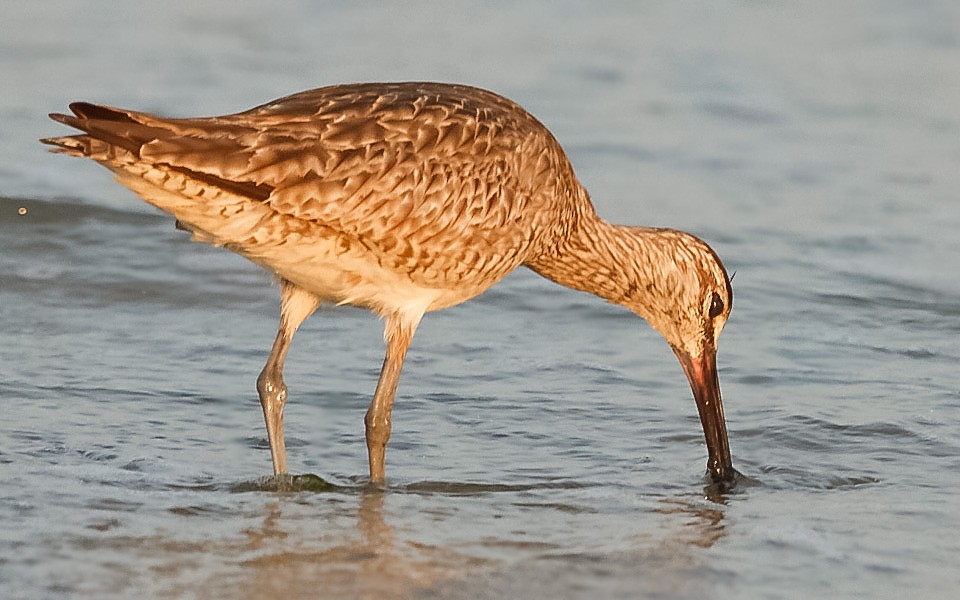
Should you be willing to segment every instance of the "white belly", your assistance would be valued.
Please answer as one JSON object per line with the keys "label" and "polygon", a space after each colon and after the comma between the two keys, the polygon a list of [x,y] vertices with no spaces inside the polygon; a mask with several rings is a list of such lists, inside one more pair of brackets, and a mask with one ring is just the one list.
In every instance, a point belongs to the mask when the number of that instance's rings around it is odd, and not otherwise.
{"label": "white belly", "polygon": [[273,271],[279,276],[314,294],[326,302],[368,308],[384,316],[394,313],[419,314],[456,305],[485,291],[468,286],[442,287],[430,287],[419,284],[403,273],[381,266],[371,252],[346,251],[333,240],[328,239],[290,240],[274,248],[235,248],[255,262]]}

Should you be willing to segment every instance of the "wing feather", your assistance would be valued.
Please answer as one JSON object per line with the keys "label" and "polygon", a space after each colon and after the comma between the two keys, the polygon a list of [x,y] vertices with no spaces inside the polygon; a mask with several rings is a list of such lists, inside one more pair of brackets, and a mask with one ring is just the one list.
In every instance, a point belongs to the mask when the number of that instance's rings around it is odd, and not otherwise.
{"label": "wing feather", "polygon": [[[70,105],[76,116],[53,117],[161,169],[167,169],[261,204],[280,216],[316,225],[327,236],[332,230],[374,253],[381,265],[404,273],[420,284],[441,287],[454,281],[475,280],[476,285],[490,285],[522,262],[528,253],[538,251],[537,229],[557,211],[558,187],[577,185],[562,150],[548,131],[522,108],[500,96],[468,86],[412,83],[334,86],[288,96],[241,113],[211,118],[167,119],[143,113],[82,103]],[[558,176],[569,172],[568,182]]]}

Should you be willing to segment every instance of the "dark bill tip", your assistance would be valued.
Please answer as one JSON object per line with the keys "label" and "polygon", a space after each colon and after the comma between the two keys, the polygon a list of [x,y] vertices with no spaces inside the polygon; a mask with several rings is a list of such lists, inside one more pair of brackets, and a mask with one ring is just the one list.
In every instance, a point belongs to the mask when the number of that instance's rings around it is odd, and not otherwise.
{"label": "dark bill tip", "polygon": [[692,356],[684,351],[674,348],[691,386],[703,429],[708,452],[707,475],[712,484],[729,490],[735,486],[737,471],[733,468],[716,367],[716,353],[714,349],[707,347],[700,356]]}

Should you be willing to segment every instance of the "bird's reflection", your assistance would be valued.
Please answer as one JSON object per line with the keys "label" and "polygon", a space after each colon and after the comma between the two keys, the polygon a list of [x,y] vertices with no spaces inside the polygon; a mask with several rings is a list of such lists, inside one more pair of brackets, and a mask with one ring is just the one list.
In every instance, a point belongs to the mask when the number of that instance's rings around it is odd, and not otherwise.
{"label": "bird's reflection", "polygon": [[386,522],[384,515],[384,501],[386,493],[383,489],[369,486],[362,489],[359,508],[357,512],[357,530],[363,543],[368,547],[369,551],[377,555],[389,554],[393,551],[395,537],[393,529]]}
{"label": "bird's reflection", "polygon": [[[448,548],[420,543],[405,534],[403,512],[391,515],[384,505],[393,497],[402,507],[404,495],[374,487],[344,489],[321,497],[326,509],[318,512],[314,499],[294,503],[288,496],[269,503],[260,525],[246,530],[246,559],[242,563],[245,576],[240,597],[252,598],[279,597],[344,598],[402,598],[428,593],[432,589],[449,589],[478,571],[481,559],[459,554]],[[650,516],[661,515],[662,536],[641,535],[633,552],[627,549],[600,557],[606,565],[663,564],[663,573],[683,574],[699,564],[703,556],[696,550],[710,548],[727,534],[726,506],[697,495],[663,498]],[[517,557],[533,577],[538,569],[549,569],[571,556],[564,551],[565,559],[548,554]],[[664,585],[678,583],[667,576],[663,576]]]}
{"label": "bird's reflection", "polygon": [[685,517],[680,526],[674,529],[664,543],[677,546],[689,546],[703,548],[709,548],[726,535],[725,513],[721,505],[707,504],[699,499],[678,497],[662,499],[660,507],[655,512],[665,515]]}
{"label": "bird's reflection", "polygon": [[[246,530],[248,551],[254,556],[242,564],[250,579],[244,587],[245,597],[258,599],[272,597],[348,598],[401,598],[452,574],[457,555],[445,550],[398,539],[394,529],[384,517],[384,503],[389,491],[367,486],[359,492],[358,503],[349,502],[350,498],[357,499],[355,491],[340,499],[356,510],[354,522],[326,514],[327,525],[318,527],[315,521],[304,522],[300,506],[293,510],[285,498],[270,504],[259,528]],[[339,510],[337,516],[346,517],[350,512]]]}

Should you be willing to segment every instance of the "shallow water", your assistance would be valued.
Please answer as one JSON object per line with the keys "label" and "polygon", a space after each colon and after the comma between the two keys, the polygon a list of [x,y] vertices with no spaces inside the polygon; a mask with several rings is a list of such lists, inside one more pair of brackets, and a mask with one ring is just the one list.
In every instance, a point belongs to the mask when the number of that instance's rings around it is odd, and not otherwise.
{"label": "shallow water", "polygon": [[[16,3],[5,8],[0,32],[0,355],[0,595],[4,598],[494,598],[882,597],[952,598],[960,582],[957,497],[960,492],[960,269],[960,211],[959,12],[955,2],[881,2],[659,6],[628,2],[583,8],[578,3],[405,4],[387,8],[341,3],[172,2],[145,9],[133,3]],[[269,275],[230,253],[193,243],[92,164],[47,154],[35,139],[63,131],[44,116],[81,98],[178,115],[230,112],[300,89],[346,80],[433,79],[470,82],[505,93],[525,105],[557,134],[601,213],[615,221],[679,227],[706,237],[735,272],[735,309],[721,341],[720,370],[735,465],[751,479],[726,497],[707,496],[703,482],[705,450],[693,400],[678,364],[660,338],[626,311],[519,271],[476,301],[426,317],[412,346],[395,406],[386,491],[367,489],[362,420],[382,359],[381,323],[364,311],[325,308],[303,325],[288,358],[286,423],[291,471],[304,476],[280,487],[268,479],[270,459],[254,384],[276,330],[277,291]]]}

